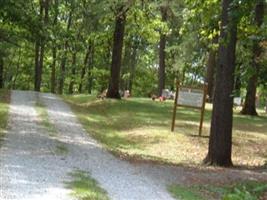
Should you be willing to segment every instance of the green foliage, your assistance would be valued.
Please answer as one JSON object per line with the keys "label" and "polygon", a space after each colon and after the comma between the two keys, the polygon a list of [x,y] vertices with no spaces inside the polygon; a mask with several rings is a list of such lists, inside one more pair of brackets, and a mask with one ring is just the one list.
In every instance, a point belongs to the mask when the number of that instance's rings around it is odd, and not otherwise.
{"label": "green foliage", "polygon": [[230,200],[258,200],[261,196],[265,192],[267,191],[267,184],[260,182],[251,181],[247,182],[243,182],[232,185],[227,185],[218,187],[206,185],[195,185],[188,187],[189,186],[173,185],[168,188],[171,193],[175,198],[183,200],[196,200],[213,199],[216,197],[215,199]]}
{"label": "green foliage", "polygon": [[176,185],[177,186],[170,186],[168,189],[171,194],[176,198],[182,200],[204,200],[204,199],[199,193],[199,192],[193,190],[187,187],[180,186]]}
{"label": "green foliage", "polygon": [[260,196],[261,195],[265,192],[267,191],[267,183],[248,182],[246,183],[244,183],[238,184],[231,189],[223,196],[223,200],[258,200]]}
{"label": "green foliage", "polygon": [[9,106],[8,106],[10,99],[10,92],[2,89],[1,91],[0,89],[0,144],[1,146],[1,142],[7,130],[5,129],[7,128],[8,116]]}
{"label": "green foliage", "polygon": [[72,190],[72,195],[79,200],[107,200],[109,199],[107,195],[106,191],[103,190],[94,179],[90,177],[90,175],[86,172],[78,170],[77,170],[69,174],[72,180],[65,183],[67,188]]}

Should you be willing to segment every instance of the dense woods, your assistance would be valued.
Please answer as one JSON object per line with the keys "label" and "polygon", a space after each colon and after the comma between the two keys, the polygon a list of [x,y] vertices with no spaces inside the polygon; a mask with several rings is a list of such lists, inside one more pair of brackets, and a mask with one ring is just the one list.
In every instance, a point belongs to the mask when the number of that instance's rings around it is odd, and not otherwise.
{"label": "dense woods", "polygon": [[267,43],[266,38],[267,34],[266,23],[265,0],[236,1],[232,0],[155,0],[151,1],[139,0],[103,0],[99,1],[85,0],[0,0],[0,88],[31,90],[61,94],[68,94],[87,93],[97,95],[107,90],[107,97],[120,99],[122,91],[129,90],[132,96],[138,96],[149,97],[154,94],[160,97],[164,88],[175,90],[175,80],[179,80],[182,84],[198,86],[207,81],[209,101],[214,103],[211,125],[211,135],[208,155],[204,162],[211,164],[227,166],[231,165],[231,148],[233,104],[233,96],[240,96],[244,98],[242,114],[257,115],[256,106],[265,106],[267,99],[267,70],[266,53]]}

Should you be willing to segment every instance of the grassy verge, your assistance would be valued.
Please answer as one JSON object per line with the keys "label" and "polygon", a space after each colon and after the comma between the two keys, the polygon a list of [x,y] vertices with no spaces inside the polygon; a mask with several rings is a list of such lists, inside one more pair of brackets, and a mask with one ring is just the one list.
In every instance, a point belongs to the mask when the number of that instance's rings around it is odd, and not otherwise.
{"label": "grassy verge", "polygon": [[86,172],[80,171],[79,170],[71,173],[70,175],[72,179],[71,181],[65,183],[67,188],[71,190],[72,192],[71,194],[76,198],[79,200],[107,200],[109,199],[105,190],[102,189],[94,179],[89,176]]}
{"label": "grassy verge", "polygon": [[219,199],[226,200],[258,200],[262,198],[264,194],[267,190],[267,183],[251,182],[243,182],[245,183],[240,183],[232,185],[220,187],[211,186],[207,185],[201,186],[192,186],[188,187],[184,186],[176,185],[171,186],[168,188],[173,197],[180,200],[206,200],[204,199],[215,200]]}
{"label": "grassy verge", "polygon": [[[205,113],[203,132],[203,137],[197,137],[200,114],[198,110],[183,108],[178,108],[177,113],[176,128],[174,134],[170,130],[173,106],[172,101],[162,102],[154,102],[150,99],[138,98],[134,98],[119,101],[115,100],[98,100],[94,97],[86,95],[78,95],[74,96],[65,96],[63,97],[71,106],[83,125],[91,135],[103,144],[110,151],[124,158],[135,160],[146,160],[174,164],[193,165],[197,165],[201,163],[207,152],[208,142],[208,137],[211,113],[211,105],[207,105],[207,109]],[[257,166],[261,166],[265,164],[267,157],[267,116],[261,112],[261,117],[251,117],[238,114],[239,111],[237,107],[234,116],[233,151],[233,161],[235,165]]]}
{"label": "grassy verge", "polygon": [[7,130],[6,129],[7,127],[8,117],[9,105],[8,107],[10,100],[10,91],[6,90],[0,90],[0,146],[2,141]]}

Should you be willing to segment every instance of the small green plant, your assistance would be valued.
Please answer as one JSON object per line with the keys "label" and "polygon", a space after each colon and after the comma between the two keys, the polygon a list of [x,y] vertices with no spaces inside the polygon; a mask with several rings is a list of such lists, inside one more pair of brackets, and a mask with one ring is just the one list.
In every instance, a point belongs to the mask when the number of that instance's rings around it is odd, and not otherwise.
{"label": "small green plant", "polygon": [[108,195],[107,197],[107,192],[100,187],[96,181],[92,178],[90,176],[88,173],[80,170],[74,170],[76,171],[70,173],[70,175],[72,179],[71,181],[65,183],[67,188],[71,190],[72,190],[72,196],[73,196],[79,200],[109,200]]}
{"label": "small green plant", "polygon": [[211,199],[234,200],[258,200],[261,196],[265,192],[267,191],[267,183],[266,183],[250,181],[249,182],[245,182],[236,184],[229,186],[229,185],[218,187],[213,186],[209,185],[202,185],[200,186],[196,185],[188,187],[187,186],[173,185],[168,188],[170,193],[176,198],[180,200],[200,200]]}
{"label": "small green plant", "polygon": [[238,184],[231,189],[228,193],[224,195],[223,200],[258,200],[261,195],[265,192],[267,191],[267,183],[248,182],[246,183],[244,183]]}
{"label": "small green plant", "polygon": [[55,153],[58,155],[66,155],[68,153],[68,149],[65,144],[61,142],[57,142],[56,149]]}
{"label": "small green plant", "polygon": [[174,186],[170,186],[168,189],[172,196],[180,200],[205,200],[197,190],[195,187],[191,187],[191,188],[184,186],[176,185]]}
{"label": "small green plant", "polygon": [[50,136],[55,136],[57,131],[56,130],[55,125],[50,122],[47,110],[44,104],[38,99],[36,102],[35,106],[36,108],[37,113],[40,119],[41,124],[44,128],[45,127],[48,132]]}

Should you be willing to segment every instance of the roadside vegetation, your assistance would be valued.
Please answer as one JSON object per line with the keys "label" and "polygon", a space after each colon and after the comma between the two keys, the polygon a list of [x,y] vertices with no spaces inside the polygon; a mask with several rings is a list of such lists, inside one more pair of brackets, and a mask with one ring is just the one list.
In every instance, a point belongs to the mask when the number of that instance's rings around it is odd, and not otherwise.
{"label": "roadside vegetation", "polygon": [[2,89],[0,91],[0,146],[2,141],[5,134],[7,130],[6,131],[7,127],[8,117],[9,105],[8,107],[10,100],[10,91]]}
{"label": "roadside vegetation", "polygon": [[[207,152],[209,127],[211,115],[211,105],[207,105],[204,122],[203,137],[198,137],[198,129],[200,113],[198,110],[183,108],[177,109],[177,120],[174,134],[170,130],[173,105],[172,101],[162,102],[155,102],[149,99],[141,98],[133,98],[119,101],[110,99],[100,100],[92,96],[84,95],[63,96],[63,98],[71,105],[73,110],[77,115],[83,125],[90,134],[99,141],[110,151],[123,158],[136,161],[148,161],[165,163],[179,165],[195,166],[201,164]],[[256,117],[246,116],[239,114],[240,110],[236,107],[234,117],[233,154],[233,161],[235,165],[239,165],[251,167],[265,166],[267,157],[267,116],[259,109],[260,116]]]}
{"label": "roadside vegetation", "polygon": [[175,185],[171,186],[168,188],[174,198],[176,198],[180,200],[207,200],[205,199],[214,200],[253,200],[266,199],[267,195],[266,190],[267,192],[267,183],[251,182],[242,182],[244,183],[232,184],[234,185],[220,186],[203,185],[187,186]]}
{"label": "roadside vegetation", "polygon": [[69,174],[70,175],[72,180],[68,182],[65,183],[66,187],[72,191],[71,195],[78,199],[79,200],[109,200],[109,199],[105,190],[103,190],[93,178],[91,178],[89,174],[83,171],[77,170]]}
{"label": "roadside vegetation", "polygon": [[39,117],[40,122],[43,127],[45,127],[48,132],[50,136],[56,136],[57,131],[54,125],[50,122],[47,110],[44,104],[39,100],[38,100],[35,105],[37,113]]}

